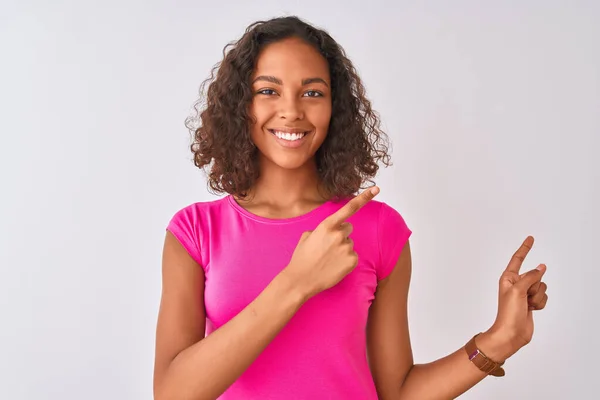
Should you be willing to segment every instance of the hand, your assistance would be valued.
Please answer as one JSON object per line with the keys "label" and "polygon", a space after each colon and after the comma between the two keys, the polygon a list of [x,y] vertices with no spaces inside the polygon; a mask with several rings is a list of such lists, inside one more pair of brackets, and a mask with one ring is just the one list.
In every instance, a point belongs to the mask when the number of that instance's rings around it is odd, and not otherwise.
{"label": "hand", "polygon": [[351,200],[335,213],[325,219],[312,231],[303,233],[288,265],[283,272],[292,278],[296,286],[300,288],[307,299],[335,285],[354,269],[358,262],[358,256],[353,249],[354,242],[349,237],[353,229],[352,225],[346,221],[379,193],[379,188],[375,187],[363,192]]}
{"label": "hand", "polygon": [[533,237],[528,236],[521,246],[514,254],[502,276],[499,283],[499,300],[497,317],[490,331],[493,336],[504,342],[503,346],[506,350],[503,358],[505,359],[509,357],[531,341],[534,329],[533,316],[533,311],[543,309],[546,305],[548,298],[546,293],[547,285],[541,280],[546,270],[546,266],[542,264],[527,273],[519,274],[522,263],[530,250],[534,242]]}

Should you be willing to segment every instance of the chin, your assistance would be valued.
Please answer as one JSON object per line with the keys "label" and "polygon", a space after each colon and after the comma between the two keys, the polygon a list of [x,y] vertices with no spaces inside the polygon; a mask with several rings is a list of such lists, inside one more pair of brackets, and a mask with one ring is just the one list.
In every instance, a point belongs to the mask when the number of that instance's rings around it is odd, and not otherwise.
{"label": "chin", "polygon": [[311,161],[311,158],[302,157],[298,155],[294,156],[291,156],[287,154],[269,154],[265,157],[270,160],[270,162],[283,169],[289,170],[293,170],[298,169],[304,166]]}

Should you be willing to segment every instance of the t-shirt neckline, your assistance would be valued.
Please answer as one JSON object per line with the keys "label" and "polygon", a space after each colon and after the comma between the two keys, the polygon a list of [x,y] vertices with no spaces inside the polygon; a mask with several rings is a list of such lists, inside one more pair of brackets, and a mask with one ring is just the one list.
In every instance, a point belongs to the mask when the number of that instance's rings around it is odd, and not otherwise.
{"label": "t-shirt neckline", "polygon": [[319,215],[328,211],[334,202],[331,200],[327,201],[304,214],[295,217],[285,218],[270,218],[257,215],[247,210],[240,205],[239,204],[232,195],[228,195],[227,198],[230,205],[239,213],[248,218],[262,223],[273,224],[283,224],[292,223],[305,220]]}

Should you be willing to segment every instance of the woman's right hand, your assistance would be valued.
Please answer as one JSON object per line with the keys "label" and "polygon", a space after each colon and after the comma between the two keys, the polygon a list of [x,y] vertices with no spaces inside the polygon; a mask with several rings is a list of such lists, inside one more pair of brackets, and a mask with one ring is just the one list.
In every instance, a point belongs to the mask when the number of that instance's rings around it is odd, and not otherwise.
{"label": "woman's right hand", "polygon": [[358,256],[353,248],[353,242],[349,237],[352,231],[352,225],[346,221],[379,193],[379,187],[374,187],[363,192],[351,200],[335,213],[325,219],[312,231],[303,233],[288,265],[283,272],[291,278],[295,286],[301,290],[306,300],[323,291],[334,286],[355,268],[358,262]]}

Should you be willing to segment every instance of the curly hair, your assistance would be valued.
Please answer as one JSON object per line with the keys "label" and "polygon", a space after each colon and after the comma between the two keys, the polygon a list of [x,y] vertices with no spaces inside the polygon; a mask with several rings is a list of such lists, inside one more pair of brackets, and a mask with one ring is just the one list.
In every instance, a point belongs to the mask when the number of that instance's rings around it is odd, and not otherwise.
{"label": "curly hair", "polygon": [[249,110],[253,95],[251,88],[251,79],[260,52],[266,45],[288,38],[299,38],[313,46],[328,62],[331,80],[332,102],[332,112],[327,136],[315,155],[319,177],[326,191],[334,198],[341,198],[355,194],[375,177],[379,168],[378,161],[387,166],[391,165],[388,149],[389,143],[388,136],[381,130],[379,114],[373,110],[365,94],[365,89],[352,63],[347,57],[344,50],[326,31],[316,28],[294,16],[288,16],[252,23],[238,41],[227,44],[223,50],[223,60],[214,66],[209,77],[200,85],[200,98],[194,104],[195,113],[186,119],[185,124],[192,134],[193,140],[191,146],[195,165],[207,173],[209,187],[215,193],[227,193],[245,198],[259,176],[258,151],[250,138],[250,127],[255,121]]}

